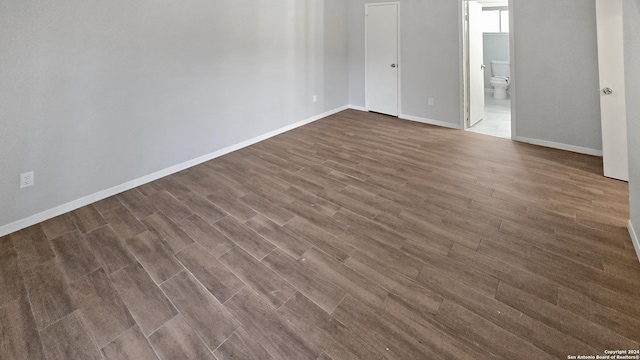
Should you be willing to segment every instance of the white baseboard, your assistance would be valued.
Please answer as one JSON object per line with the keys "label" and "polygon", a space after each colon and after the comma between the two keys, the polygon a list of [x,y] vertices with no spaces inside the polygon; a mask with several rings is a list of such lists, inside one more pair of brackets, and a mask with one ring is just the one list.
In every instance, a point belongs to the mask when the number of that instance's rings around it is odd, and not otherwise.
{"label": "white baseboard", "polygon": [[[450,128],[457,129],[461,129],[459,124],[454,124],[436,120],[409,115],[401,114],[397,117],[404,120],[413,121],[437,126]],[[355,110],[367,112],[368,111],[365,107],[353,105],[349,105],[349,108]]]}
{"label": "white baseboard", "polygon": [[602,157],[603,155],[602,150],[599,150],[588,148],[571,145],[559,143],[543,140],[534,139],[523,137],[517,136],[515,140],[531,144],[536,145],[552,148],[569,151],[573,152]]}
{"label": "white baseboard", "polygon": [[229,153],[254,144],[267,139],[313,122],[345,110],[350,106],[343,106],[275,130],[239,143],[196,158],[161,170],[104,190],[95,193],[36,214],[5,225],[0,226],[0,237],[28,227],[109,197],[178,172]]}
{"label": "white baseboard", "polygon": [[640,241],[635,230],[633,226],[633,223],[629,219],[628,226],[628,230],[638,258],[638,259],[640,263]]}
{"label": "white baseboard", "polygon": [[401,119],[418,122],[437,126],[455,129],[461,129],[459,124],[455,124],[436,120],[409,115],[401,114],[398,117]]}
{"label": "white baseboard", "polygon": [[368,110],[364,107],[362,106],[352,105],[347,106],[351,109],[365,112]]}

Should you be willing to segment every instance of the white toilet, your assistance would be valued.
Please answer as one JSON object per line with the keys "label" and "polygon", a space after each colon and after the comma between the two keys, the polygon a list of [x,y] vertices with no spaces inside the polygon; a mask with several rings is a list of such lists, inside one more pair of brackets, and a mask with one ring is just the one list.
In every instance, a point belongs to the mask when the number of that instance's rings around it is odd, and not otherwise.
{"label": "white toilet", "polygon": [[507,90],[510,83],[510,61],[491,60],[491,66],[492,76],[490,82],[494,89],[494,99],[501,100],[507,99]]}

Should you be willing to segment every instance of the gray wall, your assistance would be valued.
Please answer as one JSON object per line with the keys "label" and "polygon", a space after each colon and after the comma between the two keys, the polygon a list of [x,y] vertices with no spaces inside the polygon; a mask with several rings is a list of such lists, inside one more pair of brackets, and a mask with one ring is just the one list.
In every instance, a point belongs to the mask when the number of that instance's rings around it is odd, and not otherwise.
{"label": "gray wall", "polygon": [[640,232],[640,101],[640,68],[637,61],[640,57],[640,0],[623,0],[624,26],[625,54],[625,65],[627,108],[628,139],[629,149],[629,162],[630,180],[629,184],[630,194],[630,218],[636,232]]}
{"label": "gray wall", "polygon": [[554,142],[598,150],[602,149],[600,117],[597,50],[595,0],[514,0],[513,8],[516,44],[515,49],[515,71],[517,136]]}
{"label": "gray wall", "polygon": [[[401,106],[403,114],[445,122],[459,126],[461,116],[460,112],[462,99],[460,86],[459,45],[460,34],[458,1],[401,0],[401,91],[402,95]],[[382,2],[386,1],[349,0],[349,43],[350,57],[349,92],[350,104],[365,107],[365,71],[364,67],[365,57],[365,30],[364,15],[365,3]],[[428,97],[434,98],[434,106],[428,106]]]}
{"label": "gray wall", "polygon": [[[348,103],[364,107],[364,0],[275,0],[269,3],[246,0],[223,2],[202,0],[168,1],[31,1],[0,0],[0,203],[0,226],[254,137]],[[601,150],[595,14],[594,0],[514,0],[516,36],[517,135]],[[457,1],[401,0],[402,34],[402,113],[458,125],[460,121],[459,6]],[[638,220],[638,191],[634,185],[640,177],[638,166],[632,166],[632,215]],[[18,174],[34,169],[36,186],[19,191]],[[626,16],[637,22],[638,0],[625,0]],[[630,149],[631,161],[638,165],[637,149]],[[639,113],[630,100],[630,118]],[[635,31],[627,20],[626,37]],[[630,136],[639,133],[630,120]],[[630,99],[638,98],[631,82]],[[435,106],[428,106],[428,96],[435,98]],[[637,49],[637,43],[627,42],[627,48]],[[313,95],[318,94],[318,104],[310,102]],[[632,138],[630,147],[639,142]]]}
{"label": "gray wall", "polygon": [[[0,204],[0,226],[226,147],[338,107],[348,104],[347,4],[342,0],[275,0],[271,1],[149,0],[128,1],[120,0],[24,1],[0,0]],[[35,187],[18,190],[19,173],[35,170]],[[319,95],[318,104],[310,101],[314,94]]]}
{"label": "gray wall", "polygon": [[493,89],[490,80],[492,75],[491,66],[491,60],[499,60],[508,61],[510,60],[509,47],[509,33],[484,33],[483,37],[484,63],[487,67],[485,73],[485,89]]}

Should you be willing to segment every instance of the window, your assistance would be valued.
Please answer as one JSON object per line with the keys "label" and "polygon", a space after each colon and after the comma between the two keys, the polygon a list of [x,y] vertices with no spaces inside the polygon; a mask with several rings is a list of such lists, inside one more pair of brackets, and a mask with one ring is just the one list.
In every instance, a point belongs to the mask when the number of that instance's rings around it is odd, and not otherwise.
{"label": "window", "polygon": [[501,33],[499,32],[508,33],[509,31],[509,10],[506,8],[484,8],[482,13],[483,15],[483,32],[488,33]]}
{"label": "window", "polygon": [[503,32],[508,33],[509,31],[509,11],[507,10],[501,10],[500,13],[500,32]]}

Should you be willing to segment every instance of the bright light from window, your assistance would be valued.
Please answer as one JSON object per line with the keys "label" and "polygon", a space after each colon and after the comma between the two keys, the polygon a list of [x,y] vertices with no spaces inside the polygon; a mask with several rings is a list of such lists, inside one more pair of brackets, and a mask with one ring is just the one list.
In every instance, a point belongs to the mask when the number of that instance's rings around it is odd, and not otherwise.
{"label": "bright light from window", "polygon": [[506,11],[500,11],[500,19],[501,23],[500,28],[501,26],[501,32],[509,32],[509,12],[508,10]]}
{"label": "bright light from window", "polygon": [[488,11],[482,11],[483,32],[488,33],[500,32],[500,10],[490,10]]}
{"label": "bright light from window", "polygon": [[483,32],[490,33],[509,32],[509,10],[483,10],[482,12]]}

